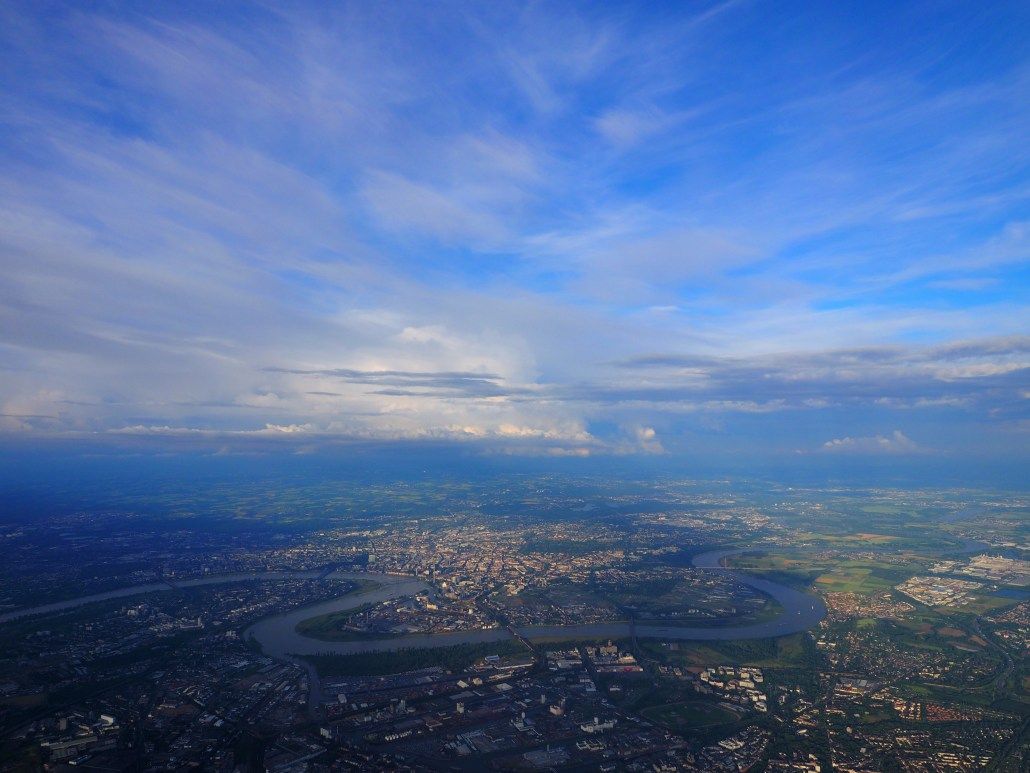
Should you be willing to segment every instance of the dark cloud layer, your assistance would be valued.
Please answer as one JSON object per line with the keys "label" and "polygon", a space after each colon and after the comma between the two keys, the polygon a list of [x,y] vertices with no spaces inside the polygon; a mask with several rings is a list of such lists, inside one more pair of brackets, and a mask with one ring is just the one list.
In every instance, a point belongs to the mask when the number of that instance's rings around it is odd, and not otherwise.
{"label": "dark cloud layer", "polygon": [[[368,393],[389,396],[402,396],[425,397],[430,396],[475,398],[523,394],[529,390],[504,386],[504,379],[496,374],[453,371],[431,371],[427,372],[392,370],[359,370],[342,368],[326,369],[265,368],[268,372],[320,376],[355,384],[386,386]],[[324,392],[308,394],[334,394]]]}
{"label": "dark cloud layer", "polygon": [[718,401],[748,401],[768,403],[779,400],[792,407],[819,406],[808,401],[878,401],[886,405],[896,400],[896,407],[912,407],[980,402],[995,408],[1019,409],[1030,381],[1030,345],[1030,337],[1009,337],[926,347],[876,347],[815,352],[771,354],[745,358],[680,355],[644,355],[614,363],[618,369],[639,374],[644,382],[631,387],[586,389],[579,395],[580,399],[666,401],[706,399]]}

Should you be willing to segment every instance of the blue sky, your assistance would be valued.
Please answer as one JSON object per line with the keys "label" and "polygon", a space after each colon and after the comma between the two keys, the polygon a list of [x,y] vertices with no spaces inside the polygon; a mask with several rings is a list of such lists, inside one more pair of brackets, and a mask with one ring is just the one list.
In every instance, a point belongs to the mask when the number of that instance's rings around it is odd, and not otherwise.
{"label": "blue sky", "polygon": [[569,456],[875,457],[1027,460],[1030,343],[1027,308],[1030,199],[1030,10],[1025,3],[509,3],[61,4],[4,3],[0,214],[0,443],[82,440],[116,449],[311,452],[350,443],[453,445],[464,453]]}

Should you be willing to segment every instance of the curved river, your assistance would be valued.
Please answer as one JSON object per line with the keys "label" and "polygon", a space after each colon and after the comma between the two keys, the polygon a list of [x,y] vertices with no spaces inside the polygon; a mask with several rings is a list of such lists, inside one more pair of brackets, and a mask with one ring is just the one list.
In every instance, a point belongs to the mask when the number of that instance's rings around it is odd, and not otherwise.
{"label": "curved river", "polygon": [[[698,555],[692,560],[695,567],[728,575],[733,579],[771,596],[782,606],[783,612],[774,619],[757,623],[711,627],[668,625],[636,625],[634,629],[628,621],[580,625],[528,626],[517,629],[519,634],[529,640],[556,638],[623,638],[635,633],[637,637],[676,640],[726,640],[762,638],[787,635],[812,628],[826,616],[826,609],[821,599],[766,580],[723,567],[721,562],[726,557],[746,552],[746,549],[714,551]],[[296,629],[297,623],[315,616],[349,610],[364,604],[412,594],[428,586],[414,579],[379,575],[374,578],[383,584],[378,588],[267,618],[250,627],[245,634],[258,642],[266,654],[278,657],[295,655],[336,654],[389,651],[405,648],[426,648],[507,640],[513,637],[505,628],[405,636],[385,639],[342,642],[323,641],[301,635]],[[330,576],[369,578],[368,574],[339,574]]]}
{"label": "curved river", "polygon": [[[328,642],[305,637],[296,631],[297,624],[312,617],[349,610],[365,604],[409,596],[429,588],[424,582],[405,576],[343,571],[310,571],[306,572],[262,572],[218,576],[144,584],[31,608],[16,610],[0,615],[0,623],[34,615],[58,612],[95,602],[187,587],[258,580],[309,579],[375,580],[379,585],[372,589],[265,618],[249,627],[243,635],[254,638],[268,655],[285,659],[292,655],[343,654],[500,641],[512,638],[511,632],[503,628],[346,642]],[[698,555],[692,560],[695,567],[724,574],[772,597],[782,606],[783,612],[774,619],[757,623],[711,627],[641,624],[618,622],[560,626],[529,626],[518,629],[518,633],[529,640],[552,638],[621,638],[635,634],[639,637],[686,640],[722,640],[763,638],[791,634],[814,627],[826,616],[826,607],[820,599],[776,583],[723,567],[722,560],[728,556],[743,553],[748,549],[714,551]]]}

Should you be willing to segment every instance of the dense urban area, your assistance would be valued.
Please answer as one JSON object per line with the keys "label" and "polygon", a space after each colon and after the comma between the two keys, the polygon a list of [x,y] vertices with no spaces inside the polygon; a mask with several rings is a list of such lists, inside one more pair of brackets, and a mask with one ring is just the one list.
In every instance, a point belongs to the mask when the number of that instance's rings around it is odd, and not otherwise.
{"label": "dense urban area", "polygon": [[1025,771],[1030,763],[1030,571],[1029,500],[1020,494],[961,490],[809,489],[681,480],[639,482],[553,476],[512,476],[475,482],[299,485],[247,484],[206,490],[203,496],[168,490],[110,496],[103,510],[56,505],[44,514],[16,507],[0,523],[0,767],[4,770],[120,770],[307,771],[367,770],[896,771]]}

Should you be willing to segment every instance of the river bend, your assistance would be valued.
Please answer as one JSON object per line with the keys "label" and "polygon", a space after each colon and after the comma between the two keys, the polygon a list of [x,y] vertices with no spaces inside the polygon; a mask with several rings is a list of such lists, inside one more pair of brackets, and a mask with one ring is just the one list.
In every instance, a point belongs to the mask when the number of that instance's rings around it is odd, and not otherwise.
{"label": "river bend", "polygon": [[[58,612],[101,601],[181,588],[255,580],[306,579],[375,580],[377,587],[265,618],[249,627],[244,635],[254,639],[269,656],[284,658],[291,655],[346,654],[509,640],[512,636],[505,628],[405,636],[387,639],[344,642],[329,642],[306,637],[296,631],[297,624],[312,617],[350,610],[365,604],[410,596],[429,587],[423,582],[412,577],[365,572],[325,571],[314,570],[246,573],[149,583],[29,608],[14,610],[0,615],[0,624],[25,617]],[[739,549],[704,552],[693,559],[693,566],[709,571],[719,572],[772,597],[782,606],[783,612],[774,619],[763,622],[713,627],[643,624],[634,626],[637,637],[673,640],[718,640],[751,639],[781,636],[813,628],[826,616],[826,609],[821,599],[774,582],[724,567],[721,562],[728,556],[748,552]],[[552,638],[623,638],[634,633],[627,621],[565,626],[528,626],[518,629],[518,633],[531,641]]]}

